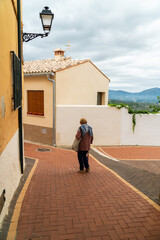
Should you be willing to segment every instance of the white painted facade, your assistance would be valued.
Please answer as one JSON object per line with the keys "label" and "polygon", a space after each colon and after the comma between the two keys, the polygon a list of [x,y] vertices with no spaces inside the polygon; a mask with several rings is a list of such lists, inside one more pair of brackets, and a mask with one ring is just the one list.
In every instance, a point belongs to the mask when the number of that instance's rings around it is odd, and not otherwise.
{"label": "white painted facade", "polygon": [[136,124],[135,129],[133,134],[132,125],[132,114],[128,114],[128,110],[124,109],[119,109],[105,105],[103,106],[89,105],[91,106],[78,105],[76,106],[58,105],[56,109],[56,136],[57,142],[55,143],[59,146],[71,146],[75,135],[77,130],[79,126],[79,120],[83,117],[87,119],[89,125],[93,126],[94,138],[93,145],[141,145],[160,146],[160,114],[141,115],[136,115]]}
{"label": "white painted facade", "polygon": [[10,202],[19,183],[19,182],[21,175],[20,165],[19,154],[19,135],[18,137],[19,132],[18,129],[12,138],[7,145],[5,149],[0,156],[0,168],[1,172],[0,181],[0,193],[4,192],[3,191],[4,188],[6,192],[5,195],[6,199],[5,204],[0,215],[0,225],[1,227],[4,216],[8,213],[8,209]]}

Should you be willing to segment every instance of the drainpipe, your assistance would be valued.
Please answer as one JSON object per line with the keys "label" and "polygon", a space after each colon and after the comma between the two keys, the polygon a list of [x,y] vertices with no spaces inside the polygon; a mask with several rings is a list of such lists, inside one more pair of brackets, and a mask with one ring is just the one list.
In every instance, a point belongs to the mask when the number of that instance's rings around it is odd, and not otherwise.
{"label": "drainpipe", "polygon": [[[46,75],[49,81],[51,81],[53,84],[53,146],[56,147],[56,142],[55,127],[55,80],[51,79],[48,75]],[[49,74],[53,76],[54,76],[54,73]]]}
{"label": "drainpipe", "polygon": [[21,84],[21,88],[20,92],[21,98],[21,105],[18,109],[18,114],[19,130],[19,153],[20,159],[21,175],[23,172],[23,143],[22,126],[22,66],[21,49],[21,43],[22,39],[21,30],[21,0],[17,0],[17,6],[18,28],[18,56],[20,60],[20,70]]}

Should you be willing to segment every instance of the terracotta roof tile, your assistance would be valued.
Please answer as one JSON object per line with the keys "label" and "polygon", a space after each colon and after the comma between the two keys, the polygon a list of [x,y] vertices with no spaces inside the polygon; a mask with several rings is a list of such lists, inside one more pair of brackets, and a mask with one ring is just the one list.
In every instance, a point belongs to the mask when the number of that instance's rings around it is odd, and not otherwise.
{"label": "terracotta roof tile", "polygon": [[27,61],[24,62],[24,67],[23,69],[25,74],[30,73],[41,73],[54,72],[65,69],[66,68],[78,65],[79,64],[84,63],[90,61],[89,59],[79,60],[72,60],[69,56],[68,58],[64,57],[59,57],[57,60],[53,59],[45,59],[41,60]]}

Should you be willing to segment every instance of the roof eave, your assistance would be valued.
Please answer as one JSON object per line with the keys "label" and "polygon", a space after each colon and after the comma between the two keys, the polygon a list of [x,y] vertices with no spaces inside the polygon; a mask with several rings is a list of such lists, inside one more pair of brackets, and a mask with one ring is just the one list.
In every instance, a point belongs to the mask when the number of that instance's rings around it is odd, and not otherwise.
{"label": "roof eave", "polygon": [[106,78],[107,78],[108,81],[109,79],[109,83],[111,81],[101,70],[97,67],[96,66],[91,60],[90,62],[102,75]]}
{"label": "roof eave", "polygon": [[28,73],[24,73],[24,76],[40,76],[44,75],[53,74],[54,73],[55,75],[55,72],[51,71],[49,72],[37,72],[39,73],[34,72]]}

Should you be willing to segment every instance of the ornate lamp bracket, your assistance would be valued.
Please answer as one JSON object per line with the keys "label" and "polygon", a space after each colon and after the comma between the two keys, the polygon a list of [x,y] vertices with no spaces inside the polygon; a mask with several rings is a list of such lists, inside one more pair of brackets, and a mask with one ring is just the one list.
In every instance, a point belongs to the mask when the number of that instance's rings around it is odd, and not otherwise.
{"label": "ornate lamp bracket", "polygon": [[31,40],[40,36],[41,38],[49,36],[48,35],[48,33],[43,34],[35,33],[23,33],[23,42],[27,42]]}

